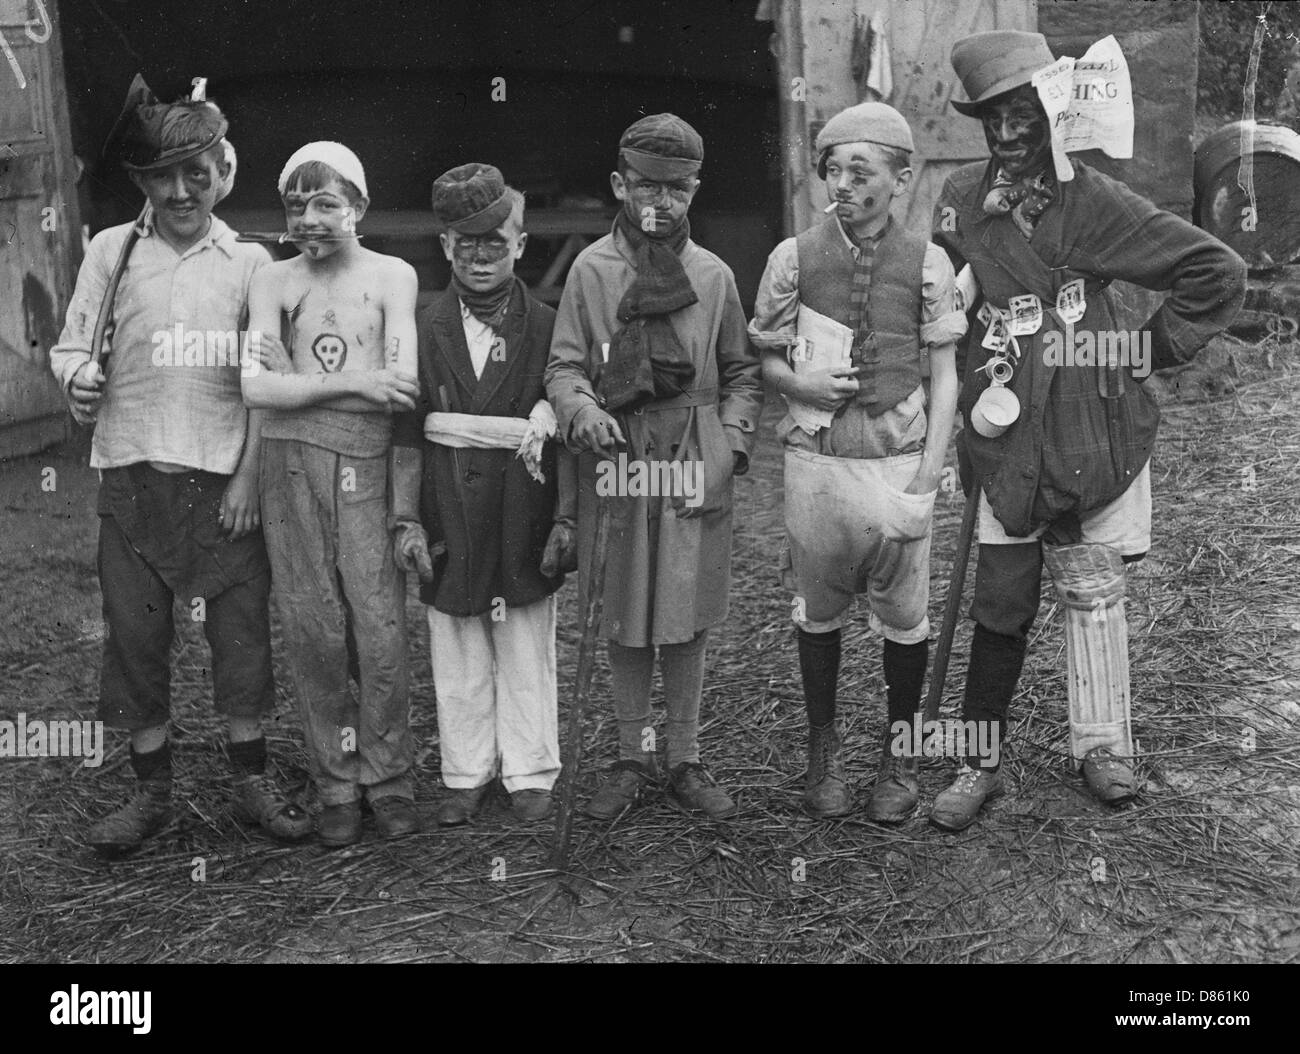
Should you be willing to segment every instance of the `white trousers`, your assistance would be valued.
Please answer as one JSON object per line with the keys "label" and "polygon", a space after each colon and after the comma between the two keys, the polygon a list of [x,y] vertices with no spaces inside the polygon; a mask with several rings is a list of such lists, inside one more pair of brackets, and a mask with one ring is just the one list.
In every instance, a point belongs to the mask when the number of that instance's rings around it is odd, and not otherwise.
{"label": "white trousers", "polygon": [[472,789],[489,782],[499,772],[507,792],[529,789],[551,790],[560,770],[557,709],[556,636],[556,601],[553,595],[531,605],[501,609],[502,618],[494,621],[490,613],[471,617],[451,617],[428,606],[432,670],[436,694],[443,782],[450,789]]}

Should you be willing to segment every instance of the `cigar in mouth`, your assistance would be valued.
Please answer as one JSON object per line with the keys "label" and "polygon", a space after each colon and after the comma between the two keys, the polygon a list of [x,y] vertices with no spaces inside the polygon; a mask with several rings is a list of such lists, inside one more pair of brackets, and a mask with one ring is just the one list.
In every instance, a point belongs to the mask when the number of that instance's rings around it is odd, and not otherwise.
{"label": "cigar in mouth", "polygon": [[829,214],[835,210],[841,202],[837,201],[831,201],[823,210],[823,214]]}

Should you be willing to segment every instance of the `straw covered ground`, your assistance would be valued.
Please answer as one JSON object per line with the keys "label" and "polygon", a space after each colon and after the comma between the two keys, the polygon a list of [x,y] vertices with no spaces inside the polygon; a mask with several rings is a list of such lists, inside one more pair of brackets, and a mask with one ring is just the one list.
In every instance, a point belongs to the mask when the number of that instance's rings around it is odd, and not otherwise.
{"label": "straw covered ground", "polygon": [[[1152,469],[1157,517],[1155,554],[1131,571],[1129,602],[1135,722],[1147,790],[1137,805],[1111,813],[1088,798],[1067,760],[1062,613],[1045,599],[1018,699],[1005,764],[1012,789],[967,833],[946,836],[926,823],[928,803],[950,778],[947,761],[922,767],[922,812],[896,830],[873,826],[859,814],[841,823],[814,823],[799,810],[805,736],[787,599],[774,574],[781,545],[780,457],[769,435],[738,493],[732,616],[712,643],[705,701],[705,759],[742,805],[739,818],[723,825],[688,819],[659,800],[607,827],[579,818],[569,872],[546,871],[550,827],[518,828],[498,803],[474,827],[383,844],[372,834],[350,851],[279,847],[230,819],[222,725],[211,715],[207,648],[185,609],[178,609],[174,727],[180,821],[132,858],[103,862],[82,844],[86,823],[117,803],[131,781],[125,739],[112,734],[100,769],[70,759],[0,761],[0,960],[37,961],[707,960],[712,961],[1296,961],[1300,955],[1300,404],[1294,346],[1220,340],[1195,368],[1163,383],[1164,426]],[[4,465],[0,486],[6,574],[0,622],[3,717],[92,717],[102,636],[95,566],[94,477],[70,449]],[[870,785],[883,717],[879,649],[860,615],[847,638],[841,695],[851,776],[863,799]],[[431,819],[440,792],[435,714],[421,610],[412,596],[410,614],[421,807]],[[615,749],[603,664],[588,717],[580,792],[589,792]],[[271,745],[280,772],[306,794],[305,759],[276,639],[281,708]],[[938,625],[960,517],[960,494],[942,494],[934,549],[932,619]],[[561,637],[562,721],[578,641],[572,588],[565,588]],[[968,622],[959,629],[944,711],[956,713],[969,638]],[[56,469],[56,490],[41,490],[44,467]]]}

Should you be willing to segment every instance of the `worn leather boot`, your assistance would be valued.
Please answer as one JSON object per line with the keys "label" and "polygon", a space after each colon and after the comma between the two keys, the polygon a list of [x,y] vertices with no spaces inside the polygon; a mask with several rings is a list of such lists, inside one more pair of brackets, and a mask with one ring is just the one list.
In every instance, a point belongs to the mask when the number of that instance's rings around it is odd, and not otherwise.
{"label": "worn leather boot", "polygon": [[916,807],[919,797],[919,757],[896,755],[892,748],[893,737],[886,733],[883,745],[876,783],[868,802],[866,811],[869,818],[875,822],[891,824],[904,822]]}
{"label": "worn leather boot", "polygon": [[234,793],[233,810],[238,819],[246,823],[255,823],[274,838],[287,842],[296,842],[308,837],[312,831],[312,820],[308,813],[287,795],[271,776],[263,774],[247,775],[238,780]]}
{"label": "worn leather boot", "polygon": [[475,788],[461,789],[449,789],[448,794],[438,809],[437,822],[439,826],[459,826],[470,822],[478,812],[486,800],[492,785],[492,780]]}
{"label": "worn leather boot", "polygon": [[640,802],[649,790],[660,783],[660,775],[656,755],[646,753],[644,762],[628,759],[622,759],[614,763],[600,787],[582,809],[585,814],[598,820],[613,820],[626,809]]}
{"label": "worn leather boot", "polygon": [[805,784],[804,805],[807,812],[818,818],[829,818],[847,815],[852,811],[853,803],[852,793],[844,777],[841,740],[834,724],[823,726],[810,726],[808,744],[809,758]]}
{"label": "worn leather boot", "polygon": [[1117,805],[1133,800],[1138,794],[1137,777],[1128,761],[1115,755],[1105,747],[1097,747],[1087,753],[1082,763],[1082,773],[1092,793],[1104,804]]}
{"label": "worn leather boot", "polygon": [[704,813],[712,819],[723,819],[733,817],[739,810],[733,799],[719,786],[703,764],[699,762],[683,762],[672,769],[670,774],[669,797],[682,811],[690,813]]}
{"label": "worn leather boot", "polygon": [[145,839],[161,831],[171,821],[171,780],[148,779],[140,782],[130,798],[125,804],[92,825],[87,840],[89,845],[105,856],[119,855],[138,848]]}
{"label": "worn leather boot", "polygon": [[362,825],[361,804],[359,800],[326,806],[321,810],[318,827],[318,837],[322,845],[334,848],[347,846],[360,842],[362,835]]}
{"label": "worn leather boot", "polygon": [[1003,790],[1000,772],[970,768],[963,762],[953,783],[935,799],[930,818],[937,827],[947,831],[961,831],[973,823],[985,801],[999,795]]}
{"label": "worn leather boot", "polygon": [[378,830],[383,838],[390,839],[398,838],[419,832],[421,825],[420,816],[412,799],[400,796],[391,795],[377,798],[370,802]]}

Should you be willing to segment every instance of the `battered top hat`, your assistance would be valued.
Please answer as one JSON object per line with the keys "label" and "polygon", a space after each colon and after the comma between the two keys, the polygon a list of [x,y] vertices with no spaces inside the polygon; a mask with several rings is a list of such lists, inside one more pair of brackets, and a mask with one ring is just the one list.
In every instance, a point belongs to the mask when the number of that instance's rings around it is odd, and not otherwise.
{"label": "battered top hat", "polygon": [[695,129],[684,120],[671,113],[662,113],[641,118],[626,129],[619,141],[619,153],[626,163],[651,180],[673,180],[694,176],[699,172],[704,155],[703,140]]}
{"label": "battered top hat", "polygon": [[105,151],[118,150],[123,164],[130,170],[140,172],[160,169],[197,156],[222,141],[228,129],[228,121],[214,103],[183,98],[169,104],[160,102],[138,72],[129,89],[124,106],[106,142]]}
{"label": "battered top hat", "polygon": [[825,179],[827,153],[835,146],[849,143],[866,142],[913,152],[914,148],[912,134],[905,118],[894,108],[884,103],[871,101],[859,104],[841,111],[829,120],[818,134],[814,145],[819,152],[818,177]]}
{"label": "battered top hat", "polygon": [[435,217],[444,227],[469,235],[481,235],[498,228],[512,212],[512,204],[506,193],[506,184],[500,171],[495,166],[479,163],[469,163],[451,169],[439,176],[433,184],[432,205]]}
{"label": "battered top hat", "polygon": [[997,96],[1030,82],[1032,75],[1056,61],[1043,34],[1035,32],[998,30],[974,34],[956,42],[951,53],[951,62],[969,98],[969,102],[952,100],[953,107],[966,116],[977,116],[983,104]]}

